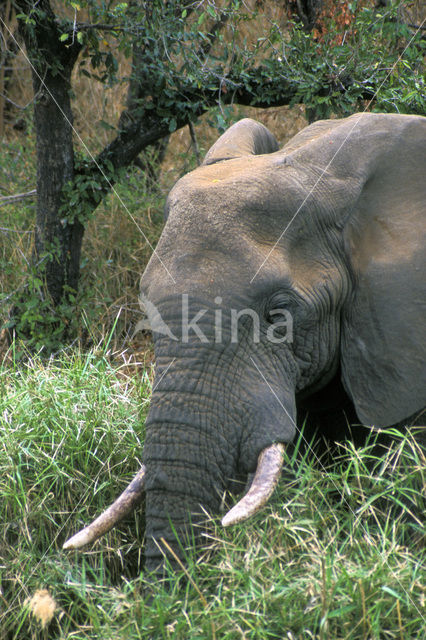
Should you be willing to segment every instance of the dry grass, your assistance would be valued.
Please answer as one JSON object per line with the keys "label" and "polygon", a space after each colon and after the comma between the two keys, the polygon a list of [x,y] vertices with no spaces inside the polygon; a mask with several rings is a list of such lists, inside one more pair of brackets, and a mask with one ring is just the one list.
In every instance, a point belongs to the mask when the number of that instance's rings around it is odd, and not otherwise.
{"label": "dry grass", "polygon": [[[129,349],[138,358],[147,348],[146,337],[140,334],[131,337],[139,317],[138,292],[139,279],[152,252],[162,228],[162,207],[167,192],[178,178],[196,165],[189,131],[186,127],[171,135],[165,159],[161,167],[155,191],[150,188],[142,172],[130,168],[126,177],[103,202],[87,225],[84,241],[81,275],[81,290],[85,292],[82,304],[87,318],[83,321],[82,336],[84,343],[96,344],[115,327],[112,345],[115,350]],[[27,191],[35,187],[35,147],[30,116],[32,95],[32,88],[29,64],[22,53],[15,58],[11,99],[18,104],[30,104],[27,111],[13,110],[14,117],[6,128],[0,170],[0,188],[5,195]],[[73,105],[75,136],[75,151],[96,154],[115,136],[115,130],[102,127],[102,120],[115,127],[125,103],[127,87],[125,82],[109,88],[80,74],[76,68],[73,75]],[[34,201],[21,201],[16,205],[2,208],[2,226],[10,231],[0,232],[0,258],[6,266],[1,285],[5,297],[25,286],[27,263],[31,255],[35,205]],[[229,111],[230,122],[245,116],[254,117],[269,127],[283,144],[306,124],[303,107],[264,109],[242,108],[237,106]],[[257,23],[242,23],[238,37],[254,44],[260,33],[264,33],[272,17],[283,25],[286,19],[282,8],[271,2],[268,10]],[[194,127],[202,155],[218,137],[217,130],[209,123],[210,117],[206,113]],[[120,69],[118,76],[125,78],[129,72],[129,60],[119,55]],[[15,130],[11,124],[25,116],[25,130]],[[107,36],[103,46],[113,48],[114,42]],[[7,300],[3,303],[2,316],[7,317]]]}
{"label": "dry grass", "polygon": [[[211,638],[213,630],[220,640],[251,639],[379,640],[423,637],[425,630],[424,548],[410,532],[413,523],[402,515],[391,519],[383,509],[383,497],[392,509],[407,512],[406,495],[419,506],[425,503],[418,486],[424,479],[425,462],[412,442],[401,438],[404,463],[395,470],[392,457],[369,472],[370,452],[343,451],[340,463],[327,474],[305,461],[294,469],[295,482],[282,482],[270,505],[250,523],[226,532],[212,522],[204,556],[188,560],[187,568],[192,580],[185,584],[172,577],[168,592],[160,584],[148,599],[140,570],[143,533],[139,512],[84,554],[64,554],[60,547],[67,534],[102,510],[138,466],[143,444],[143,427],[152,380],[152,348],[147,335],[131,336],[138,316],[138,281],[151,252],[132,221],[127,208],[154,245],[160,232],[164,195],[177,178],[196,164],[187,128],[173,134],[159,180],[159,192],[148,191],[142,173],[132,170],[117,190],[123,204],[114,193],[104,201],[87,227],[83,249],[82,284],[86,297],[85,339],[97,347],[84,355],[74,352],[46,363],[35,359],[17,367],[11,355],[0,369],[0,505],[3,525],[0,537],[0,639],[93,638]],[[100,127],[99,120],[116,123],[125,98],[126,86],[105,92],[103,85],[75,76],[74,125],[93,154],[103,147],[115,133]],[[3,295],[22,286],[30,252],[35,203],[27,202],[1,209],[2,227],[11,230],[0,233],[0,261],[6,266],[1,283]],[[0,185],[3,193],[15,193],[35,187],[35,146],[29,124],[26,133],[7,127],[0,164]],[[233,117],[251,116],[260,120],[274,132],[282,145],[306,123],[301,107],[262,110],[234,108]],[[20,105],[32,100],[29,66],[18,56],[11,96]],[[218,135],[205,115],[195,127],[199,146],[205,151]],[[280,3],[269,3],[270,8],[284,20]],[[121,60],[123,75],[128,63]]]}

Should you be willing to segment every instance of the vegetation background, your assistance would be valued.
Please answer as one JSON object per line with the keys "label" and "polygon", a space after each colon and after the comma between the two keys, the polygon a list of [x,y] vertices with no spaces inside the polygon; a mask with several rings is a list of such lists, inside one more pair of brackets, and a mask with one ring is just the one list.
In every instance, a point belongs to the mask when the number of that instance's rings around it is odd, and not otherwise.
{"label": "vegetation background", "polygon": [[[45,300],[43,284],[31,270],[34,241],[35,194],[16,201],[0,199],[0,311],[2,315],[0,393],[0,638],[223,638],[354,639],[421,638],[426,636],[424,523],[419,516],[424,508],[425,457],[411,437],[400,435],[392,451],[375,460],[371,441],[362,451],[342,446],[336,464],[326,469],[311,457],[292,454],[287,461],[287,474],[270,505],[251,522],[236,530],[224,531],[212,520],[203,556],[187,557],[187,566],[154,589],[147,585],[143,569],[143,509],[84,553],[65,553],[60,548],[67,536],[109,504],[139,468],[153,372],[153,353],[149,334],[134,331],[139,320],[138,281],[151,252],[140,231],[154,247],[161,231],[163,198],[177,178],[193,168],[224,126],[247,114],[265,123],[283,144],[315,115],[340,115],[338,96],[307,91],[330,47],[342,47],[353,24],[356,2],[323,3],[315,24],[305,24],[309,3],[251,2],[260,14],[257,22],[246,21],[239,25],[238,38],[255,41],[272,21],[279,23],[286,37],[291,38],[290,16],[302,23],[300,42],[313,78],[304,75],[303,102],[265,109],[218,104],[189,126],[170,133],[165,155],[158,148],[148,149],[124,174],[87,223],[83,243],[79,292],[68,314],[74,333],[60,346],[45,323],[37,324]],[[388,81],[372,102],[356,93],[348,103],[341,99],[342,112],[369,109],[420,112],[424,103],[421,38],[411,56],[404,56],[405,47],[423,19],[421,2],[402,2],[398,14],[393,6],[360,3],[360,9],[395,12],[376,38],[371,68],[384,66]],[[3,44],[0,72],[0,197],[32,192],[36,183],[36,145],[32,116],[33,94],[30,65],[21,51],[7,58]],[[74,127],[93,155],[112,141],[117,120],[127,101],[127,83],[95,83],[76,68],[72,79]],[[10,309],[25,291],[24,317],[34,329],[31,340],[11,342],[7,327]],[[130,60],[120,53],[117,76],[128,77]],[[0,15],[7,17],[12,3],[1,2]],[[101,45],[105,52],[115,44],[107,35]],[[1,29],[2,43],[8,41],[4,21]],[[358,47],[373,35],[359,35]],[[7,25],[16,28],[16,14]]]}

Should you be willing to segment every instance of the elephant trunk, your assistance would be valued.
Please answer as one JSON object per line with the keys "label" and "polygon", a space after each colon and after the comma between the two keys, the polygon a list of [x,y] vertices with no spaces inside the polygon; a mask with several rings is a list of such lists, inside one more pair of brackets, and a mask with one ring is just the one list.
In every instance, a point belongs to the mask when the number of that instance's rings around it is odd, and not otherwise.
{"label": "elephant trunk", "polygon": [[179,558],[186,564],[184,559],[187,551],[198,545],[207,517],[207,512],[203,511],[204,505],[191,498],[185,493],[178,491],[164,493],[163,491],[151,490],[146,493],[146,532],[144,553],[145,559],[145,570],[150,573],[162,574],[166,563],[175,568],[177,564],[175,559]]}
{"label": "elephant trunk", "polygon": [[[233,475],[236,465],[237,448],[226,445],[225,438],[205,420],[199,415],[196,422],[193,414],[183,421],[184,412],[180,414],[182,422],[167,421],[161,409],[162,421],[155,420],[156,409],[155,402],[147,424],[147,432],[144,450],[144,459],[147,471],[146,486],[146,535],[145,558],[147,571],[161,570],[166,558],[174,565],[173,558],[167,551],[167,544],[179,558],[183,557],[185,548],[199,541],[208,513],[218,513],[223,493]],[[187,406],[192,401],[188,397]]]}
{"label": "elephant trunk", "polygon": [[[188,490],[177,490],[179,483],[176,472],[173,476],[176,485],[172,490],[166,476],[162,470],[162,478],[153,483],[147,483],[148,486],[161,484],[162,488],[147,489],[146,518],[147,523],[145,556],[147,572],[160,572],[166,559],[174,567],[176,557],[181,557],[188,543],[192,548],[199,540],[203,529],[203,523],[208,517],[207,511],[217,512],[222,498],[221,493],[216,490],[203,496],[202,486],[206,479],[206,474],[201,474],[195,480],[198,490],[198,498],[192,491],[188,493],[191,482],[188,483]],[[222,519],[223,527],[241,522],[249,518],[266,504],[278,482],[283,464],[284,445],[278,442],[263,450],[259,456],[257,468],[251,485],[247,493]],[[188,480],[188,475],[185,471],[185,479]]]}
{"label": "elephant trunk", "polygon": [[[223,520],[224,527],[239,522],[256,512],[269,498],[278,480],[282,463],[283,444],[293,438],[294,395],[289,389],[273,388],[274,380],[266,383],[258,374],[256,368],[247,370],[244,380],[226,374],[235,372],[235,359],[230,347],[214,358],[210,351],[208,365],[199,357],[200,349],[196,352],[188,345],[185,352],[185,360],[158,357],[157,383],[154,387],[149,414],[147,419],[144,452],[144,488],[146,500],[146,534],[145,555],[147,572],[161,571],[167,561],[176,556],[184,558],[184,549],[200,539],[208,513],[218,514],[225,490],[238,478],[257,469],[252,489]],[[77,534],[77,541],[84,543],[91,542],[116,523],[110,517],[113,507],[101,516],[81,534]],[[220,361],[227,366],[222,368],[222,377],[218,379],[217,372]],[[76,547],[74,538],[66,544],[66,548]],[[203,385],[199,383],[201,369],[204,375]]]}

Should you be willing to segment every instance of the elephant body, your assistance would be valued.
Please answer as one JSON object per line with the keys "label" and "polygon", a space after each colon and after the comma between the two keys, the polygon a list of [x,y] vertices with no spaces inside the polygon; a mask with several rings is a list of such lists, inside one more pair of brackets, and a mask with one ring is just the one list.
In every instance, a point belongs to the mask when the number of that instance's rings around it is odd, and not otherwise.
{"label": "elephant body", "polygon": [[217,514],[224,492],[234,480],[255,472],[263,451],[292,442],[304,420],[333,439],[340,437],[349,421],[355,436],[362,426],[386,427],[418,418],[425,405],[425,224],[424,220],[425,184],[426,117],[363,113],[340,120],[320,121],[305,128],[281,149],[273,135],[261,124],[245,118],[230,128],[209,151],[202,166],[180,179],[167,197],[165,230],[141,280],[142,300],[152,325],[156,358],[156,375],[147,424],[144,450],[146,505],[146,564],[149,571],[161,564],[165,541],[179,555],[179,540],[192,531],[187,523],[197,524],[208,512]]}
{"label": "elephant body", "polygon": [[[154,332],[157,368],[144,452],[146,469],[147,566],[152,569],[160,559],[158,547],[149,540],[165,537],[171,545],[191,513],[195,520],[203,508],[216,513],[223,494],[232,479],[255,471],[260,452],[275,442],[289,443],[295,436],[298,418],[310,413],[326,430],[328,416],[332,416],[331,433],[336,438],[347,415],[354,422],[383,428],[403,421],[425,407],[425,225],[424,221],[426,118],[395,115],[359,114],[346,119],[322,121],[307,127],[279,151],[276,140],[261,124],[245,119],[230,128],[208,152],[204,165],[179,180],[169,195],[166,206],[167,221],[161,239],[142,279],[143,299],[153,304],[174,337]],[[292,316],[292,339],[276,344],[266,340],[274,309],[286,309]],[[260,339],[253,341],[251,316],[242,314],[238,341],[232,342],[230,312],[239,313],[248,308],[259,317]],[[201,331],[182,332],[183,320],[196,317],[205,310],[196,325]],[[182,314],[182,296],[187,295],[188,314]],[[221,340],[216,340],[218,314],[221,319]]]}

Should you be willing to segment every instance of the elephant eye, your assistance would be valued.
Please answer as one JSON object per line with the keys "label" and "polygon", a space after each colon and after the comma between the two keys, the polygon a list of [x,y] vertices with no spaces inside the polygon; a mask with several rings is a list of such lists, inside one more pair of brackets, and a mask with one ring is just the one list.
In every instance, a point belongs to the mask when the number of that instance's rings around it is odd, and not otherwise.
{"label": "elephant eye", "polygon": [[283,311],[282,307],[281,309],[272,309],[268,310],[265,317],[266,317],[266,321],[270,324],[276,324],[282,317]]}
{"label": "elephant eye", "polygon": [[280,327],[286,326],[293,323],[293,317],[297,310],[297,300],[293,293],[287,290],[279,292],[273,295],[266,306],[264,316],[267,323],[271,325],[277,325],[277,331],[279,326]]}

